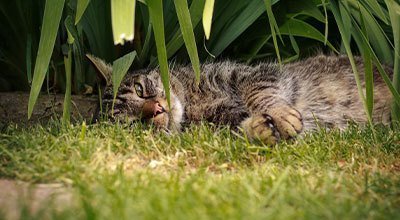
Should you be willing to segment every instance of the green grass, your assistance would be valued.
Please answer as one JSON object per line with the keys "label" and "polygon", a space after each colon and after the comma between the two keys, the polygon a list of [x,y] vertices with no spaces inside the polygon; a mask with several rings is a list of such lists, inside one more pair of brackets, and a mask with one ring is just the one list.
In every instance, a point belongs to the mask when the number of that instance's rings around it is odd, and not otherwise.
{"label": "green grass", "polygon": [[76,203],[60,211],[48,204],[43,204],[43,212],[30,216],[21,204],[21,212],[27,218],[41,219],[45,214],[55,219],[262,219],[311,219],[315,218],[342,219],[395,219],[400,217],[400,132],[386,127],[376,126],[376,140],[370,129],[353,125],[344,132],[323,130],[289,143],[282,143],[272,148],[253,143],[225,128],[218,129],[206,124],[192,126],[180,134],[158,134],[139,125],[130,127],[105,123],[87,126],[64,127],[58,123],[51,123],[46,126],[36,126],[28,129],[10,125],[0,132],[0,178],[49,183],[58,182],[71,187]]}

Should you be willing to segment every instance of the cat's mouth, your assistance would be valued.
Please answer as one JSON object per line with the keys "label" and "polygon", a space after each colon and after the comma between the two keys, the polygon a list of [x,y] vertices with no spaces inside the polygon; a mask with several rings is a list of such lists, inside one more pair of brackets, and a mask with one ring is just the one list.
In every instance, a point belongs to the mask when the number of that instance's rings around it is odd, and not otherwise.
{"label": "cat's mouth", "polygon": [[132,108],[129,108],[129,105],[124,106],[127,108],[114,108],[114,111],[109,110],[107,115],[109,115],[108,120],[115,121],[120,121],[126,123],[130,123],[141,122],[145,124],[151,125],[158,130],[172,131],[176,131],[180,129],[180,125],[183,113],[183,108],[179,100],[175,96],[171,96],[171,106],[168,106],[166,99],[160,98],[150,99],[145,101],[139,111],[140,112],[134,112]]}
{"label": "cat's mouth", "polygon": [[141,119],[146,122],[153,125],[158,129],[161,129],[168,130],[169,128],[170,117],[168,105],[164,99],[157,99],[155,100],[149,100],[144,103],[142,109],[141,115]]}

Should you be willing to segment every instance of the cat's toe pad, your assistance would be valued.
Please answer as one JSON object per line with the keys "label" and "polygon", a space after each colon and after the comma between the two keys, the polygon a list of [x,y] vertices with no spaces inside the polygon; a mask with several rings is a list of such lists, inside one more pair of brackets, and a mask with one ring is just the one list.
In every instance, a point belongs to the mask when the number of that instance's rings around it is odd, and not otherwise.
{"label": "cat's toe pad", "polygon": [[259,140],[265,144],[269,145],[273,145],[276,144],[279,138],[279,135],[275,128],[274,122],[271,116],[266,115],[264,116],[256,116],[250,117],[245,120],[241,123],[241,126],[249,139],[254,139]]}
{"label": "cat's toe pad", "polygon": [[288,139],[294,137],[302,131],[303,127],[302,118],[300,113],[296,110],[292,108],[288,107],[283,107],[281,108],[273,109],[270,114],[273,119],[280,134],[283,139]]}

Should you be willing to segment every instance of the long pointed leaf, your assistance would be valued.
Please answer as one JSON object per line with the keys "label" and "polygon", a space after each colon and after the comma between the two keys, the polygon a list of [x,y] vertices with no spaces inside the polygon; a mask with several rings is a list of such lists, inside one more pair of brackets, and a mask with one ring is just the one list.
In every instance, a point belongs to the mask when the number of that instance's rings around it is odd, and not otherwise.
{"label": "long pointed leaf", "polygon": [[135,8],[136,0],[111,0],[112,23],[113,32],[114,40],[114,44],[122,44],[123,46],[125,40],[130,41],[134,39],[134,22]]}
{"label": "long pointed leaf", "polygon": [[203,26],[206,38],[208,40],[210,36],[212,20],[214,5],[214,0],[206,0],[205,3],[203,14]]}
{"label": "long pointed leaf", "polygon": [[114,97],[112,106],[113,105],[112,109],[114,109],[114,102],[120,85],[130,66],[131,66],[133,61],[136,56],[136,51],[132,51],[132,52],[118,59],[113,62],[112,70],[112,74],[113,94]]}
{"label": "long pointed leaf", "polygon": [[72,47],[71,45],[69,46],[68,55],[64,57],[64,61],[66,77],[66,87],[64,100],[63,109],[63,123],[65,124],[69,124],[70,120],[71,106],[71,87],[72,81],[71,83],[72,67]]}
{"label": "long pointed leaf", "polygon": [[[392,0],[385,0],[389,12],[391,25],[392,25],[393,33],[394,44],[395,48],[394,49],[395,53],[394,58],[394,65],[393,84],[395,89],[399,92],[400,92],[400,5],[394,1]],[[392,118],[397,121],[400,121],[400,105],[395,103],[393,104],[392,113]]]}
{"label": "long pointed leaf", "polygon": [[[221,54],[223,50],[224,50],[242,33],[258,18],[265,12],[265,7],[260,7],[260,1],[253,0],[245,4],[245,8],[241,8],[238,12],[238,15],[234,15],[231,22],[227,25],[219,23],[216,19],[215,31],[219,31],[221,33],[221,37],[215,39],[215,41],[212,39],[210,40],[211,54],[217,56]],[[276,3],[280,0],[272,0],[272,4]]]}
{"label": "long pointed leaf", "polygon": [[[189,10],[191,18],[191,20],[193,28],[197,26],[201,19],[205,0],[195,0],[197,1],[193,1],[191,5]],[[167,44],[167,52],[168,58],[169,58],[179,50],[182,46],[184,42],[183,38],[182,33],[181,31],[177,31],[171,39]]]}
{"label": "long pointed leaf", "polygon": [[75,25],[78,24],[89,3],[91,1],[89,0],[78,0],[77,3],[76,15],[75,20]]}
{"label": "long pointed leaf", "polygon": [[[311,25],[301,20],[300,20],[294,18],[290,19],[286,22],[280,27],[280,33],[283,35],[291,35],[295,36],[308,38],[317,40],[323,43],[325,43],[325,36],[321,33],[315,28]],[[333,51],[338,52],[334,47],[328,40],[326,43]]]}
{"label": "long pointed leaf", "polygon": [[[330,0],[331,9],[338,26],[340,34],[341,34],[343,44],[347,53],[349,59],[354,75],[357,86],[359,96],[361,99],[363,103],[365,111],[368,115],[368,108],[367,106],[365,97],[363,93],[362,88],[361,82],[359,77],[359,73],[356,66],[353,54],[350,47],[350,40],[349,38],[350,34],[346,32],[349,31],[344,24],[344,21],[342,17],[344,15],[346,18],[347,11],[345,10],[340,10],[338,4],[335,0]],[[371,119],[372,118],[368,117],[370,125],[372,123]]]}
{"label": "long pointed leaf", "polygon": [[276,35],[280,35],[279,29],[276,21],[272,11],[272,4],[271,0],[264,0],[265,6],[266,6],[266,10],[268,17],[271,33],[273,39],[273,43],[275,48],[276,53],[279,64],[283,63],[282,62],[281,59],[278,45]]}
{"label": "long pointed leaf", "polygon": [[153,29],[156,43],[157,52],[160,69],[161,77],[165,92],[167,99],[168,104],[170,107],[170,96],[169,75],[166,49],[165,40],[164,26],[163,11],[162,0],[146,0],[148,6],[150,18],[153,25]]}
{"label": "long pointed leaf", "polygon": [[194,72],[195,72],[197,84],[200,80],[200,65],[197,48],[193,31],[193,27],[192,25],[188,7],[187,2],[186,0],[176,0],[174,1],[179,22],[185,44],[191,61]]}
{"label": "long pointed leaf", "polygon": [[40,39],[38,52],[37,56],[34,70],[34,74],[30,94],[28,106],[28,118],[30,118],[32,114],[33,108],[39,95],[45,76],[47,71],[57,35],[58,26],[59,26],[64,5],[64,0],[47,0],[45,5],[45,9],[43,18],[43,22]]}

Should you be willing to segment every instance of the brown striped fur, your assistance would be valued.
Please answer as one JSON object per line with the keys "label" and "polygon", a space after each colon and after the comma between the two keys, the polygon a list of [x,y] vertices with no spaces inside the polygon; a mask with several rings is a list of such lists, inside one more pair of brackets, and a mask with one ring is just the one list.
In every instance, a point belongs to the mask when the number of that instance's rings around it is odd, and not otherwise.
{"label": "brown striped fur", "polygon": [[[288,139],[306,131],[315,130],[318,126],[345,128],[350,119],[364,125],[367,121],[363,106],[358,94],[354,77],[348,58],[344,56],[333,56],[320,55],[285,65],[280,69],[276,63],[265,62],[254,65],[247,65],[229,61],[205,64],[201,65],[201,78],[199,86],[196,86],[195,77],[191,66],[177,66],[171,69],[171,108],[168,108],[158,69],[150,69],[133,72],[126,75],[119,89],[114,109],[114,117],[131,121],[142,120],[144,102],[152,100],[162,105],[166,111],[144,120],[160,128],[171,130],[179,130],[183,124],[197,122],[205,120],[216,124],[229,125],[233,128],[241,126],[249,138],[258,139],[267,144],[274,144],[280,139]],[[379,76],[375,71],[374,104],[373,120],[377,123],[388,123],[390,119],[390,105],[393,97]],[[108,84],[103,97],[103,110],[111,107],[112,97],[112,87]],[[139,83],[143,86],[144,96],[140,98],[135,90],[134,83]],[[356,58],[358,69],[362,76],[364,68],[361,59]],[[393,70],[386,68],[389,73]],[[109,109],[106,114],[111,114]]]}

